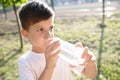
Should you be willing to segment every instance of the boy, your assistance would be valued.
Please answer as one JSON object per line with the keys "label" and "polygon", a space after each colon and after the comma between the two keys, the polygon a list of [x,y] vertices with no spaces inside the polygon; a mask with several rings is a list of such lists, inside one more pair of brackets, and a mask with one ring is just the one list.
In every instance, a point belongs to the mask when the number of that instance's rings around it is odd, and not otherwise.
{"label": "boy", "polygon": [[[30,41],[32,45],[32,49],[21,57],[20,58],[18,63],[19,67],[19,79],[22,80],[73,80],[72,75],[71,68],[75,66],[73,66],[67,63],[58,57],[58,54],[63,54],[61,53],[60,52],[60,44],[59,40],[56,40],[52,37],[54,37],[54,31],[53,33],[54,27],[54,14],[53,10],[44,3],[40,2],[33,1],[26,4],[20,9],[18,14],[19,16],[22,27],[22,28],[21,32],[24,37]],[[85,63],[82,65],[85,66],[84,71],[83,69],[82,74],[90,78],[95,78],[97,74],[97,70],[96,65],[94,60],[91,60],[92,56],[93,55],[88,54],[88,50],[86,47],[82,56],[85,59]],[[76,46],[83,47],[80,44]]]}

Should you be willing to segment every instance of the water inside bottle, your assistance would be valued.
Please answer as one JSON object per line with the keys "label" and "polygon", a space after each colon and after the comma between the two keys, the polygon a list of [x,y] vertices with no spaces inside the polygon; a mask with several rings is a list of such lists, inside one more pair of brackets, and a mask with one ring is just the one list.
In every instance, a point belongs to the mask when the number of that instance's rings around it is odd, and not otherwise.
{"label": "water inside bottle", "polygon": [[81,58],[82,52],[83,54],[83,49],[81,48],[74,47],[76,46],[70,43],[60,39],[61,48],[62,52],[63,53],[59,54],[60,58],[61,58],[70,64],[74,65],[75,66],[79,66],[79,65],[84,63],[85,60]]}

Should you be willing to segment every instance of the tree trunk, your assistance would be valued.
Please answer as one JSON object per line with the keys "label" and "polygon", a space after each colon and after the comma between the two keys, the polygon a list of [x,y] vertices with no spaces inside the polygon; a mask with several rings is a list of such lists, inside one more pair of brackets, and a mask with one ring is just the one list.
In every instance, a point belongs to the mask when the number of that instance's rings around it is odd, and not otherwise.
{"label": "tree trunk", "polygon": [[48,5],[48,0],[46,0],[45,1]]}
{"label": "tree trunk", "polygon": [[53,11],[54,9],[54,2],[55,1],[51,0],[51,4]]}
{"label": "tree trunk", "polygon": [[13,8],[15,13],[16,19],[18,26],[19,35],[20,39],[20,48],[22,51],[23,45],[23,41],[20,31],[20,26],[17,14],[16,7],[15,3],[13,3]]}
{"label": "tree trunk", "polygon": [[5,19],[7,20],[7,16],[6,11],[4,5],[4,3],[2,3],[2,7],[4,14]]}

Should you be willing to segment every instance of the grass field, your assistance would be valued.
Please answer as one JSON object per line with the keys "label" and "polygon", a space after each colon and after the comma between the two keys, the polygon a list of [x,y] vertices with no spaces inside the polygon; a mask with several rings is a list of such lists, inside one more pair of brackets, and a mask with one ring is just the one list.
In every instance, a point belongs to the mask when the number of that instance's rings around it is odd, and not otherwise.
{"label": "grass field", "polygon": [[[81,42],[85,45],[83,46],[87,46],[91,49],[90,50],[94,52],[97,57],[98,57],[98,53],[100,36],[101,30],[98,25],[101,21],[101,18],[99,17],[93,16],[75,17],[64,17],[63,15],[63,18],[58,17],[55,21],[55,34],[56,36],[61,38],[72,43]],[[18,67],[17,62],[19,57],[25,53],[25,52],[31,48],[31,47],[28,41],[24,41],[24,47],[22,51],[19,50],[20,45],[18,32],[17,25],[15,21],[12,21],[0,20],[0,80],[18,80]],[[105,24],[106,22],[107,27],[105,28],[103,45],[102,62],[100,70],[101,70],[100,80],[120,80],[119,74],[120,74],[120,51],[120,14],[115,14],[115,15],[109,18],[107,18]],[[79,77],[74,74],[74,80],[89,80],[82,76],[83,77]]]}

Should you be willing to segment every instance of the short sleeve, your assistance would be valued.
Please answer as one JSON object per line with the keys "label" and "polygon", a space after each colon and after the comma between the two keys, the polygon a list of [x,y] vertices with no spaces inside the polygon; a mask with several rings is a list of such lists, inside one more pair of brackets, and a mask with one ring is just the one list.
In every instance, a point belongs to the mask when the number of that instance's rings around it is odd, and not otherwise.
{"label": "short sleeve", "polygon": [[35,78],[35,74],[33,74],[33,72],[30,66],[31,65],[27,65],[29,64],[24,61],[20,60],[18,62],[18,66],[19,76],[19,80],[37,80]]}

